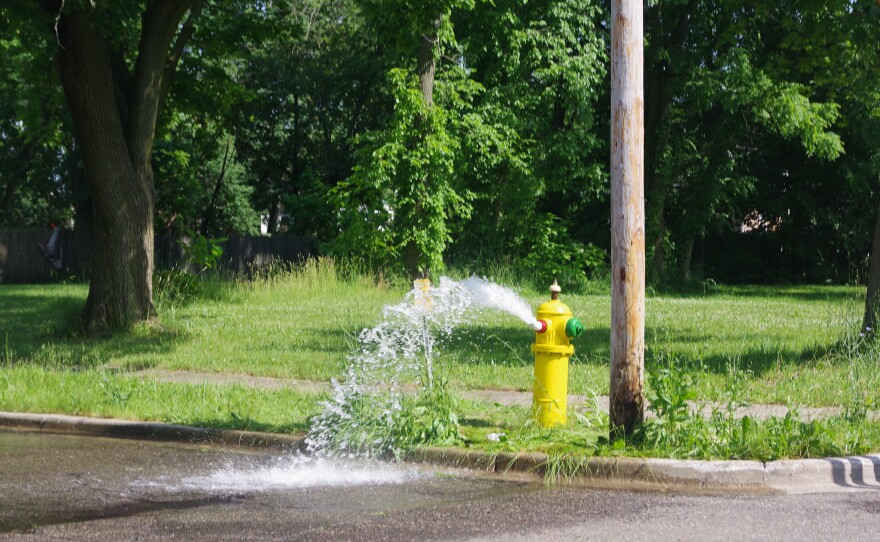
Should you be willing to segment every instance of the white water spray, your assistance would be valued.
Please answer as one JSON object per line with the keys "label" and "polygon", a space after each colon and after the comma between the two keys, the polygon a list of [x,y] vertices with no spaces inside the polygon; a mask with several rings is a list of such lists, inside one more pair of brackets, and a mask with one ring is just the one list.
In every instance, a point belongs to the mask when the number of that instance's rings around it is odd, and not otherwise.
{"label": "white water spray", "polygon": [[437,285],[426,289],[414,287],[399,304],[384,306],[380,324],[360,332],[357,349],[350,355],[343,379],[333,381],[332,397],[324,403],[324,411],[313,419],[307,439],[308,453],[283,456],[269,461],[224,464],[207,475],[140,481],[135,484],[160,487],[170,490],[250,491],[335,486],[393,484],[404,483],[424,475],[413,469],[405,469],[367,460],[374,456],[398,452],[398,423],[405,419],[406,395],[434,386],[434,359],[437,354],[436,341],[451,334],[456,327],[473,319],[478,311],[487,309],[508,312],[532,328],[536,321],[528,304],[510,289],[477,277],[472,277],[460,282],[442,276]]}
{"label": "white water spray", "polygon": [[533,314],[531,307],[511,289],[472,275],[460,284],[470,293],[474,306],[481,308],[497,309],[508,313],[518,318],[531,328],[536,330],[537,320]]}
{"label": "white water spray", "polygon": [[412,469],[407,470],[376,462],[359,462],[332,460],[299,456],[286,456],[278,459],[266,466],[255,465],[245,468],[233,466],[222,468],[206,476],[187,477],[181,480],[179,488],[207,488],[213,490],[236,491],[322,487],[399,484],[418,478],[421,474]]}
{"label": "white water spray", "polygon": [[155,487],[170,491],[196,490],[217,492],[238,491],[259,491],[324,487],[343,487],[363,485],[390,485],[406,483],[427,475],[413,467],[406,468],[373,461],[351,461],[310,457],[297,454],[271,458],[267,461],[237,458],[224,461],[209,474],[180,477],[176,476],[166,476],[148,480],[138,480],[131,485],[139,487]]}
{"label": "white water spray", "polygon": [[426,289],[416,286],[399,304],[384,306],[381,323],[360,333],[358,349],[349,358],[343,379],[332,381],[333,390],[331,399],[325,402],[323,412],[313,418],[307,440],[309,452],[318,457],[367,457],[391,453],[397,455],[402,432],[409,428],[397,425],[409,423],[404,415],[406,394],[433,389],[435,379],[434,370],[437,340],[449,336],[456,327],[474,318],[476,311],[487,309],[504,311],[518,318],[533,330],[538,325],[528,304],[510,289],[474,276],[460,282],[442,276],[438,284]]}

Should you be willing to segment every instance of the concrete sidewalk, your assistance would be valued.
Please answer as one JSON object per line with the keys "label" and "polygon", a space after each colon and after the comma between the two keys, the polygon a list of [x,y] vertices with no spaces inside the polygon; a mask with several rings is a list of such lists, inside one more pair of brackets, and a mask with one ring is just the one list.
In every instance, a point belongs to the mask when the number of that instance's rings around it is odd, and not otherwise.
{"label": "concrete sidewalk", "polygon": [[[331,383],[307,380],[212,373],[150,369],[129,373],[133,376],[167,382],[194,384],[226,385],[237,384],[268,389],[291,389],[308,393],[318,393],[331,391]],[[466,399],[487,401],[509,406],[513,405],[529,407],[532,403],[532,392],[505,390],[461,390],[461,395]],[[738,419],[747,416],[757,419],[766,419],[772,417],[784,418],[790,410],[786,405],[766,404],[756,404],[736,409],[735,415]],[[587,411],[598,409],[608,411],[609,400],[608,396],[585,397],[580,395],[569,395],[568,404],[573,408]],[[816,419],[840,414],[842,409],[838,407],[798,407],[795,412],[796,419],[807,422]],[[725,409],[724,405],[691,403],[693,409],[699,409],[704,416],[710,416],[715,409]],[[880,420],[880,411],[870,411],[867,418],[873,421]]]}

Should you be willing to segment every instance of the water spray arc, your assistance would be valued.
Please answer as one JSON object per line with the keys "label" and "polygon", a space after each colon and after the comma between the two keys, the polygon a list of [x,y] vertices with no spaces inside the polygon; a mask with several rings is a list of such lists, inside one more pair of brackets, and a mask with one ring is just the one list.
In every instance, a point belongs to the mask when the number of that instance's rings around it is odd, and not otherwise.
{"label": "water spray arc", "polygon": [[[358,337],[358,346],[349,357],[345,373],[339,380],[332,380],[333,389],[320,414],[312,418],[307,441],[309,453],[319,457],[354,457],[399,456],[412,442],[413,435],[422,433],[421,424],[427,421],[430,431],[435,431],[444,416],[450,419],[441,435],[448,435],[450,427],[457,431],[457,421],[442,372],[442,346],[456,328],[475,319],[475,312],[488,309],[503,311],[519,318],[528,328],[536,331],[536,342],[532,349],[536,357],[535,386],[536,404],[545,405],[537,409],[541,424],[565,423],[568,359],[573,351],[569,340],[581,333],[582,326],[567,307],[558,300],[559,286],[551,287],[552,299],[540,306],[535,319],[529,305],[510,289],[477,277],[471,277],[459,282],[442,276],[436,285],[425,279],[415,281],[411,290],[400,303],[385,306],[379,323],[372,328],[363,330]],[[431,420],[424,419],[426,413],[437,417]]]}

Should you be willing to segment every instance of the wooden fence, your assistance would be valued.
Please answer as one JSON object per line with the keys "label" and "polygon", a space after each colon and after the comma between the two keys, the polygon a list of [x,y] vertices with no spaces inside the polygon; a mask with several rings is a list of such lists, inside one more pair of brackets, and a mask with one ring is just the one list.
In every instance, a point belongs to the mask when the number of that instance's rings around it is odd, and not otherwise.
{"label": "wooden fence", "polygon": [[[34,283],[49,282],[69,276],[87,277],[91,252],[91,239],[87,236],[68,230],[62,230],[59,237],[63,267],[62,271],[55,271],[51,262],[42,254],[39,245],[46,245],[52,230],[39,228],[21,228],[17,229],[0,229],[0,283]],[[302,238],[270,237],[231,237],[221,244],[223,252],[219,267],[237,274],[247,274],[252,266],[265,264],[272,260],[291,262],[300,261],[315,253],[312,243]],[[155,265],[160,269],[186,264],[178,238],[156,236],[155,241]]]}

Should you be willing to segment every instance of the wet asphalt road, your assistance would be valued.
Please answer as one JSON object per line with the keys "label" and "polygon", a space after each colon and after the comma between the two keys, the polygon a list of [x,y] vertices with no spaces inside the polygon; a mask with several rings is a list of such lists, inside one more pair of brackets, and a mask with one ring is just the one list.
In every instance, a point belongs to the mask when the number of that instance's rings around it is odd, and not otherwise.
{"label": "wet asphalt road", "polygon": [[[407,467],[401,468],[350,466],[341,470],[259,452],[250,453],[219,448],[110,439],[0,432],[0,540],[471,540],[799,540],[880,540],[880,491],[868,490],[814,495],[695,495],[601,491],[566,486],[549,488],[541,484],[455,476]],[[349,482],[360,477],[360,484],[326,485]]]}

